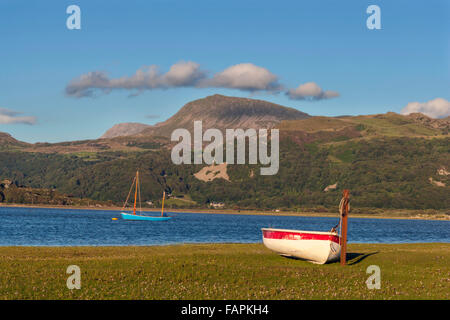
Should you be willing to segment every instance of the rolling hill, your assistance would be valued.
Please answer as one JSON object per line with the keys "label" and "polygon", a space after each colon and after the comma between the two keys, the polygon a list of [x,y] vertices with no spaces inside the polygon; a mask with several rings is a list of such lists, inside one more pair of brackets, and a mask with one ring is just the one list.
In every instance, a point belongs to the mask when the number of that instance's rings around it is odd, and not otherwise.
{"label": "rolling hill", "polygon": [[29,146],[29,144],[24,142],[19,141],[14,138],[9,134],[8,133],[0,132],[0,150],[11,149],[18,149],[23,148]]}
{"label": "rolling hill", "polygon": [[278,126],[281,130],[290,131],[302,131],[311,133],[322,131],[337,132],[344,129],[353,128],[361,132],[361,135],[366,136],[416,137],[447,135],[450,129],[450,121],[447,119],[433,119],[421,114],[415,113],[406,116],[390,112],[385,114],[354,116],[332,117],[312,117],[302,120],[292,120],[284,121]]}
{"label": "rolling hill", "polygon": [[[350,188],[353,198],[352,203],[355,208],[408,209],[449,209],[450,155],[449,119],[431,119],[421,114],[401,115],[393,113],[372,115],[330,117],[312,117],[299,111],[259,100],[227,97],[216,95],[188,103],[169,119],[152,127],[146,127],[137,134],[92,140],[57,143],[25,144],[6,134],[0,134],[0,180],[7,179],[30,188],[54,189],[81,199],[87,198],[119,204],[127,196],[130,180],[136,169],[140,169],[143,194],[143,200],[151,200],[157,205],[162,189],[177,197],[186,197],[193,200],[176,202],[187,207],[204,207],[213,202],[225,203],[227,208],[271,209],[334,208],[343,188]],[[198,172],[211,173],[202,165],[175,165],[171,162],[169,136],[174,128],[191,127],[194,120],[202,120],[205,128],[212,127],[221,128],[275,127],[280,129],[280,171],[274,176],[259,176],[259,165],[227,165],[227,178],[199,179]],[[11,199],[20,199],[11,194]]]}
{"label": "rolling hill", "polygon": [[253,128],[257,129],[262,128],[272,128],[282,121],[289,119],[301,119],[308,118],[309,115],[295,109],[286,107],[265,101],[246,98],[230,97],[216,94],[208,97],[192,101],[183,106],[177,113],[165,121],[152,126],[138,123],[124,123],[116,125],[107,131],[101,138],[112,138],[120,136],[127,136],[136,135],[140,137],[147,136],[157,136],[169,138],[172,132],[178,128],[185,128],[191,131],[193,128],[193,122],[197,120],[202,120],[204,130],[211,128],[216,128],[222,130],[229,128],[240,128],[244,129]]}
{"label": "rolling hill", "polygon": [[309,117],[309,115],[295,109],[260,100],[245,98],[230,97],[216,94],[208,97],[190,102],[185,105],[173,116],[164,122],[156,124],[154,128],[149,128],[141,132],[140,135],[146,135],[150,134],[168,137],[176,128],[185,128],[192,132],[194,121],[201,120],[203,125],[203,129],[214,128],[222,130],[229,128],[240,128],[244,129],[253,128],[257,129],[262,128],[272,128],[282,121],[289,119],[304,119]]}

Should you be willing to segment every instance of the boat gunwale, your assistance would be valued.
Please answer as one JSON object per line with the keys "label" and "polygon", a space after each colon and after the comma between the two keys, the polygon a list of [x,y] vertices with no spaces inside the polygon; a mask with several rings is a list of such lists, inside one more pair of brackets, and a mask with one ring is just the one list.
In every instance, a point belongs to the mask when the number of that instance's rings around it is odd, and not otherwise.
{"label": "boat gunwale", "polygon": [[[338,233],[334,232],[313,231],[299,230],[285,229],[267,228],[261,228],[262,231],[273,231],[284,232],[300,234],[318,234],[325,235],[336,236],[340,237]],[[263,235],[264,237],[264,232]]]}

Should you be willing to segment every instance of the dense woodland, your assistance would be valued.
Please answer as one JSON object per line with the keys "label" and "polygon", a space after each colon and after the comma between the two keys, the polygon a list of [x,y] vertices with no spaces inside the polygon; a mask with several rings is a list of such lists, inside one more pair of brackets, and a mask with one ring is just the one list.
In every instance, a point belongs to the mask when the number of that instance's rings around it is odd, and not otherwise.
{"label": "dense woodland", "polygon": [[[194,201],[174,202],[170,206],[205,207],[212,202],[224,202],[227,208],[242,209],[277,209],[298,210],[306,208],[324,209],[337,206],[343,188],[351,189],[353,207],[371,208],[434,209],[450,209],[449,178],[445,175],[438,175],[437,170],[442,167],[450,168],[450,144],[448,138],[436,138],[386,137],[337,141],[316,141],[300,144],[285,136],[280,143],[280,168],[278,174],[271,176],[260,176],[258,166],[242,165],[228,165],[229,182],[219,178],[209,182],[199,181],[192,175],[201,169],[204,165],[172,165],[169,151],[164,149],[136,152],[100,152],[73,154],[0,151],[0,181],[6,179],[13,181],[12,187],[7,188],[0,183],[0,200],[4,202],[29,202],[25,196],[18,196],[21,187],[53,190],[72,199],[89,199],[121,205],[127,195],[136,169],[140,170],[142,198],[158,204],[163,190],[177,197],[185,197]],[[337,182],[337,188],[324,193],[324,188]],[[429,177],[447,186],[437,186],[429,181]]]}

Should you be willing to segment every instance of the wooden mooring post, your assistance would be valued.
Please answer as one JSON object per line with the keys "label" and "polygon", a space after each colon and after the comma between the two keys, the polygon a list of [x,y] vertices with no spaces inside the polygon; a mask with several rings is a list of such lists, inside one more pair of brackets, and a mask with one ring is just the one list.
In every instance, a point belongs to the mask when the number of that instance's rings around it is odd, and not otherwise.
{"label": "wooden mooring post", "polygon": [[344,199],[341,216],[342,221],[341,232],[341,254],[340,259],[341,265],[346,265],[347,242],[347,231],[348,223],[349,201],[349,191],[350,190],[346,189],[343,192],[343,199]]}

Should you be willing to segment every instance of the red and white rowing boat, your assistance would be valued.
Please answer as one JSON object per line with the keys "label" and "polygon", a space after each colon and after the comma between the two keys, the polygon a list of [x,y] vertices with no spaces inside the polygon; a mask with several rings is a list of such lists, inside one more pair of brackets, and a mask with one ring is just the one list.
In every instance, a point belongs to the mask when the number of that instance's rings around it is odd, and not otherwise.
{"label": "red and white rowing boat", "polygon": [[337,232],[326,232],[306,231],[281,229],[263,228],[263,242],[266,247],[284,256],[293,257],[319,264],[323,264],[334,261],[339,260],[341,248],[341,238]]}

